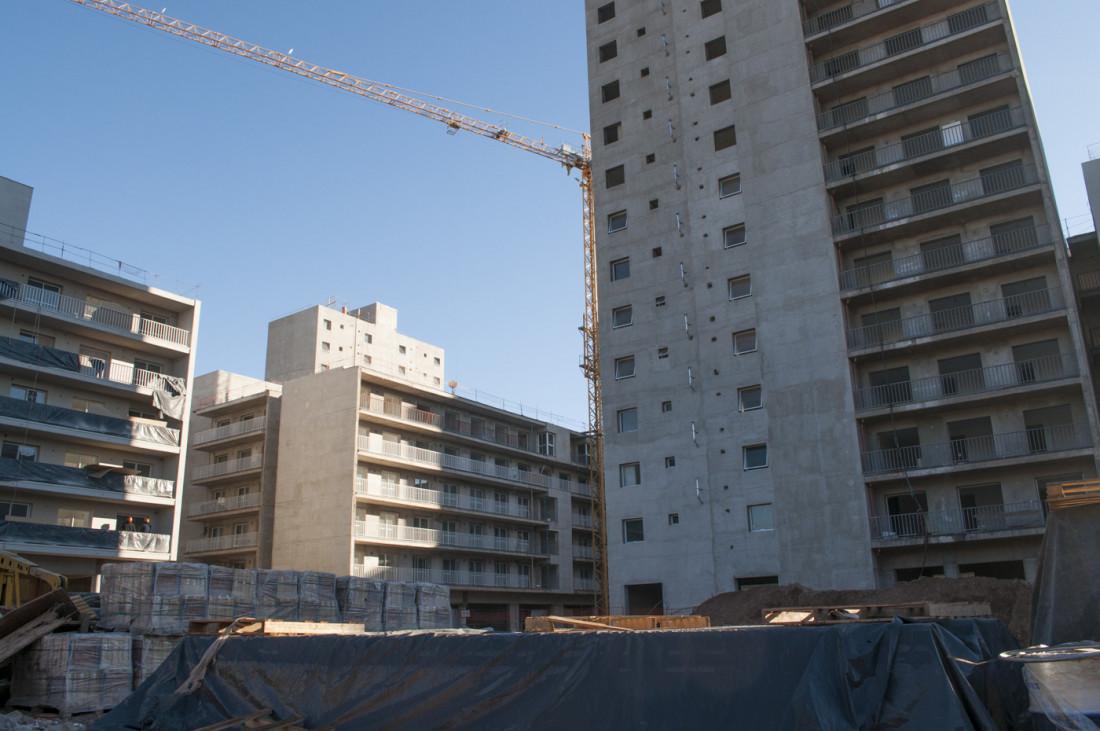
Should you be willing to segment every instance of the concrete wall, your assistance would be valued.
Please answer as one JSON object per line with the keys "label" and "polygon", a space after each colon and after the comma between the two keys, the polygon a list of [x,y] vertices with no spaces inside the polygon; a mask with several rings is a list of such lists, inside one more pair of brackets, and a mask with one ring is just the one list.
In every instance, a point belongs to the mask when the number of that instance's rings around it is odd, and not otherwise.
{"label": "concrete wall", "polygon": [[1100,231],[1100,157],[1086,162],[1082,164],[1082,168],[1085,185],[1090,205],[1093,222],[1094,231]]}
{"label": "concrete wall", "polygon": [[28,219],[33,191],[31,187],[4,177],[0,177],[0,246],[18,247],[22,245]]}

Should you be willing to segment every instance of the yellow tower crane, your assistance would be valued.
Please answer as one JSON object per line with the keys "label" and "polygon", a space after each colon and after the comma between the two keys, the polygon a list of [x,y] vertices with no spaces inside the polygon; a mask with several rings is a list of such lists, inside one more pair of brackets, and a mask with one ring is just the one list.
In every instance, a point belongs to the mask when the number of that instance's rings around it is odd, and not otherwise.
{"label": "yellow tower crane", "polygon": [[319,66],[146,9],[116,0],[72,0],[85,6],[338,88],[399,109],[442,122],[450,133],[466,130],[561,163],[568,172],[576,168],[581,176],[585,294],[585,306],[583,326],[584,351],[582,368],[587,379],[589,423],[589,462],[592,510],[594,517],[594,579],[596,615],[608,615],[607,534],[603,474],[602,404],[600,385],[597,280],[590,134],[583,134],[582,150],[572,150],[568,146],[552,147],[542,141],[516,134],[498,125],[493,125],[403,93],[391,86]]}

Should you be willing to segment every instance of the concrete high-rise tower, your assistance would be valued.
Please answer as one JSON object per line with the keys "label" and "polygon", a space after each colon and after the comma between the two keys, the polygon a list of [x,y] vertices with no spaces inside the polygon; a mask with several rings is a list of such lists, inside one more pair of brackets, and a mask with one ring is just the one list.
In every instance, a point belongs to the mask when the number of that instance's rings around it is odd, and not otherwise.
{"label": "concrete high-rise tower", "polygon": [[805,0],[586,1],[597,222],[611,610],[687,609],[716,593],[763,583],[798,583],[818,588],[867,588],[927,574],[1031,577],[1044,524],[1046,484],[1096,474],[1097,415],[1056,210],[1008,9],[1005,1],[859,0],[851,3]]}

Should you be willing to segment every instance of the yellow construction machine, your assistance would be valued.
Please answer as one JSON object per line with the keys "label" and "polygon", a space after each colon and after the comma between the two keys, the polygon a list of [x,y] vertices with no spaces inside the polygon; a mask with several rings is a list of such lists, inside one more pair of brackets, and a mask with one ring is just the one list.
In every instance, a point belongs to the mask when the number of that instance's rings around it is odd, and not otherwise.
{"label": "yellow construction machine", "polygon": [[52,590],[65,588],[68,580],[63,576],[46,570],[31,561],[13,553],[0,550],[0,607],[17,607]]}

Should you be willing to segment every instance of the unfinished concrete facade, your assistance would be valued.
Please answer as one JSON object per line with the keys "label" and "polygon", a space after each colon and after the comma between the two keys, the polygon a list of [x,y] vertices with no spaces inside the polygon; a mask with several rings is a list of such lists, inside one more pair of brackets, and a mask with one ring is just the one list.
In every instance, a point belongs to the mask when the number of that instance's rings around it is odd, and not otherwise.
{"label": "unfinished concrete facade", "polygon": [[191,384],[200,303],[23,246],[32,189],[0,177],[0,316],[0,516],[0,545],[68,577],[74,590],[95,590],[102,563],[130,560],[168,560],[177,557],[180,531],[179,488],[184,478],[184,449],[190,418]]}
{"label": "unfinished concrete facade", "polygon": [[1045,520],[1044,490],[1051,481],[1095,475],[1096,410],[1058,220],[1006,3],[933,0],[831,2],[752,0],[665,0],[651,4],[586,1],[596,197],[611,607],[632,610],[660,602],[669,611],[689,608],[716,593],[774,581],[818,588],[862,588],[931,573],[1031,577]]}

